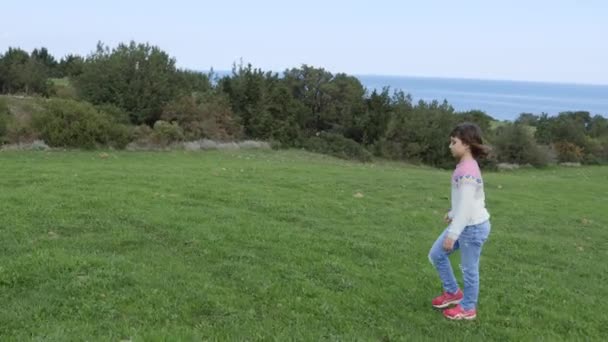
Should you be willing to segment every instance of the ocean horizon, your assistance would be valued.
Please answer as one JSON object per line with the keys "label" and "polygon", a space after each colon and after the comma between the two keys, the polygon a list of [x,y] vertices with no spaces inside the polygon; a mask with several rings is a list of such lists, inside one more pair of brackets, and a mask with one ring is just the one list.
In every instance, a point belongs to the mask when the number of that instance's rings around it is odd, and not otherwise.
{"label": "ocean horizon", "polygon": [[[388,86],[391,92],[399,90],[411,95],[415,103],[420,100],[429,101],[436,100],[441,102],[445,99],[457,111],[480,110],[498,120],[515,120],[522,113],[530,113],[539,115],[545,113],[551,116],[568,111],[587,111],[594,115],[601,115],[608,118],[608,85],[579,84],[575,83],[558,83],[527,81],[490,80],[453,78],[377,75],[352,75],[359,79],[365,88],[370,92],[375,89],[379,91]],[[229,75],[231,71],[213,71],[219,76]]]}

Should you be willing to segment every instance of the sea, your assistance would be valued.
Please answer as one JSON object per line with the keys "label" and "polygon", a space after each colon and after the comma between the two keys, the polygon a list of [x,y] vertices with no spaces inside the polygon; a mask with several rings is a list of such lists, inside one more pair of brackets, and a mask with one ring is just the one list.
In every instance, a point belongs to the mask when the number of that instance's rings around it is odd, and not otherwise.
{"label": "sea", "polygon": [[551,116],[567,111],[587,111],[594,115],[601,115],[608,118],[608,85],[598,85],[509,81],[439,78],[392,76],[385,76],[363,75],[358,77],[363,85],[369,90],[378,89],[389,86],[391,90],[401,90],[411,95],[416,102],[421,99],[427,101],[436,100],[440,101],[447,100],[457,111],[480,110],[499,120],[515,120],[522,113],[528,113],[539,114],[546,113]]}
{"label": "sea", "polygon": [[[587,111],[594,115],[601,115],[608,118],[608,85],[601,85],[515,81],[422,77],[375,75],[356,75],[369,92],[375,89],[380,91],[385,87],[390,87],[390,92],[400,90],[411,95],[415,102],[422,100],[428,101],[437,100],[441,102],[445,99],[457,111],[480,110],[498,120],[506,120],[513,121],[522,113],[530,113],[539,115],[543,113],[553,116],[565,111]],[[230,71],[214,71],[218,77],[229,75]]]}

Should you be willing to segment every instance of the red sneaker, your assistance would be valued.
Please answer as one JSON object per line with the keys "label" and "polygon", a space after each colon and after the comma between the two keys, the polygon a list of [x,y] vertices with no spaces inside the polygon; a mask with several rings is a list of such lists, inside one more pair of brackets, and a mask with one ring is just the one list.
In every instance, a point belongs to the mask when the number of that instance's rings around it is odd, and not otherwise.
{"label": "red sneaker", "polygon": [[463,309],[462,306],[458,305],[454,307],[449,309],[444,310],[443,314],[447,318],[451,320],[472,320],[476,318],[476,309],[466,310]]}
{"label": "red sneaker", "polygon": [[443,295],[440,296],[433,299],[432,303],[433,307],[441,309],[446,308],[451,305],[460,303],[460,302],[463,298],[463,292],[459,289],[456,293],[452,294],[449,293],[444,291]]}

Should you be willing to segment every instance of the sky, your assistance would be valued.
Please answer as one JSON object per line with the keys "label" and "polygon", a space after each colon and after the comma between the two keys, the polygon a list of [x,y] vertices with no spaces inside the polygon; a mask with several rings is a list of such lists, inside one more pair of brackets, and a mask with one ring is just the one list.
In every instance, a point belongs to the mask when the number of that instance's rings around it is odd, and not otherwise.
{"label": "sky", "polygon": [[44,45],[57,57],[72,53],[86,55],[94,50],[98,40],[110,46],[133,40],[157,45],[176,59],[178,66],[196,70],[229,70],[234,62],[242,61],[265,70],[279,71],[304,64],[322,67],[331,71],[360,75],[365,74],[515,80],[572,83],[608,84],[608,0],[511,0],[485,0],[365,1],[323,0],[292,1],[286,0],[226,1],[143,1],[137,0],[75,1],[63,0],[49,1],[32,0],[25,2],[7,1],[1,5],[0,52],[11,46],[30,50]]}

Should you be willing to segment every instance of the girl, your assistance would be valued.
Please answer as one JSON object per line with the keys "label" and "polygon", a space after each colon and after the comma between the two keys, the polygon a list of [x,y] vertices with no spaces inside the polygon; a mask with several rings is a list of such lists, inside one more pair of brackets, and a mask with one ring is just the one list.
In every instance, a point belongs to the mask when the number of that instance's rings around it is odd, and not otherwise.
{"label": "girl", "polygon": [[[429,259],[439,273],[443,286],[443,294],[432,301],[434,308],[445,309],[443,313],[446,318],[454,320],[473,320],[477,314],[476,306],[479,292],[479,262],[482,246],[490,234],[489,214],[485,207],[485,198],[481,174],[477,159],[485,157],[488,151],[487,147],[482,144],[481,131],[477,125],[469,123],[464,123],[455,127],[451,133],[451,141],[449,147],[452,154],[459,162],[452,176],[451,199],[451,209],[446,215],[444,220],[450,225],[439,237],[430,250]],[[448,257],[457,249],[461,249],[461,265],[464,281],[464,292],[459,289]],[[453,304],[457,305],[449,308]]]}

